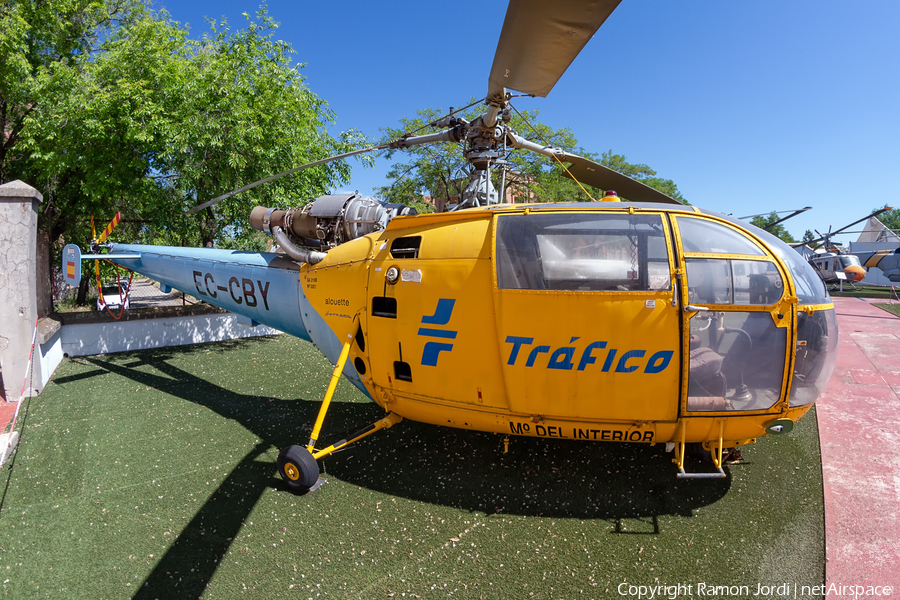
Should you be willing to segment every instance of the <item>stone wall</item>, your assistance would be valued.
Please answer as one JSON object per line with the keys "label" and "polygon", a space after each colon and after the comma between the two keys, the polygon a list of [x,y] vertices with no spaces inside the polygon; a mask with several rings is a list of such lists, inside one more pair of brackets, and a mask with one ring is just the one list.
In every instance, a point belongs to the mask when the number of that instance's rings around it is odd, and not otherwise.
{"label": "stone wall", "polygon": [[[36,284],[37,244],[37,219],[38,205],[43,199],[42,195],[32,187],[20,181],[14,181],[0,185],[0,371],[6,398],[16,401],[21,393],[38,314]],[[39,364],[35,364],[36,377],[31,378],[30,391],[26,388],[26,394],[37,394],[43,387]],[[36,353],[35,363],[40,363],[40,353]]]}

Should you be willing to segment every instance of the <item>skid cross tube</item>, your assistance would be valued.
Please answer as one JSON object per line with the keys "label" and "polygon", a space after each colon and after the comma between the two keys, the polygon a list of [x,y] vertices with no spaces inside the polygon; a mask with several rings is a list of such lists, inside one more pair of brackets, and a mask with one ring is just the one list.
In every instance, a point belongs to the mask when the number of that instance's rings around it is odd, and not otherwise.
{"label": "skid cross tube", "polygon": [[339,441],[319,451],[313,453],[313,457],[317,460],[332,453],[373,433],[379,430],[389,428],[403,420],[403,417],[395,413],[391,412],[387,416],[373,424],[366,427],[350,436]]}

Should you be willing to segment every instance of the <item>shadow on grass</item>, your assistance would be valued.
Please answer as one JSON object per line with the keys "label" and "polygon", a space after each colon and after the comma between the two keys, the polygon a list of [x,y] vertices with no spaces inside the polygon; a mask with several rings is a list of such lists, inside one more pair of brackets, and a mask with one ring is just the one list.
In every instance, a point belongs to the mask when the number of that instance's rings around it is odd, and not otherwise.
{"label": "shadow on grass", "polygon": [[[662,515],[691,516],[695,509],[714,503],[728,492],[732,479],[678,482],[670,457],[661,446],[593,443],[513,437],[508,454],[503,453],[502,436],[445,428],[406,421],[320,461],[327,477],[399,497],[476,512],[584,519],[603,519],[613,524],[613,534],[659,534]],[[236,393],[172,365],[170,359],[189,350],[171,349],[133,354],[125,364],[109,359],[82,359],[97,367],[93,375],[112,373],[206,407],[248,429],[261,440],[231,472],[183,530],[133,598],[195,598],[202,594],[253,508],[267,488],[285,489],[275,474],[275,465],[259,458],[271,449],[305,442],[319,406],[319,398],[284,400]],[[380,418],[384,411],[374,403],[333,402],[321,441],[327,444]],[[220,352],[237,346],[222,343]],[[85,373],[71,379],[85,379]],[[56,381],[65,385],[67,377]]]}

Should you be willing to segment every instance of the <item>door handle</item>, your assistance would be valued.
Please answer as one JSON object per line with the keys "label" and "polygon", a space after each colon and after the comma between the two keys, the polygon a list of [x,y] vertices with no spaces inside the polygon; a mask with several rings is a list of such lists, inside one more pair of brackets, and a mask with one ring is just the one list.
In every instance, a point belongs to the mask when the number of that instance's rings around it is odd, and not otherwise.
{"label": "door handle", "polygon": [[691,305],[684,305],[684,312],[708,312],[710,309],[706,307],[697,306]]}

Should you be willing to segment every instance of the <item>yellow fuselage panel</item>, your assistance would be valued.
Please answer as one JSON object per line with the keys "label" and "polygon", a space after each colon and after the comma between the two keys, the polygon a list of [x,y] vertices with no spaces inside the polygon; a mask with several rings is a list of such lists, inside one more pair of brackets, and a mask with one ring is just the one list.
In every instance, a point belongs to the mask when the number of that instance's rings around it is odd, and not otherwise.
{"label": "yellow fuselage panel", "polygon": [[300,273],[300,282],[301,288],[313,307],[323,318],[342,342],[355,334],[360,321],[364,324],[367,304],[367,285],[369,262],[375,243],[370,237],[363,237],[339,246],[328,253],[325,260],[313,266],[304,268]]}
{"label": "yellow fuselage panel", "polygon": [[722,434],[725,447],[749,443],[754,439],[766,435],[766,427],[778,417],[796,421],[808,411],[810,406],[791,408],[779,414],[755,415],[732,414],[713,417],[683,417],[676,421],[643,421],[627,420],[621,421],[535,417],[448,402],[432,401],[396,392],[388,408],[411,420],[458,428],[521,436],[588,441],[661,443],[681,441],[681,428],[685,426],[684,441],[689,443],[717,440],[719,436],[719,425],[724,421]]}
{"label": "yellow fuselage panel", "polygon": [[[506,393],[498,373],[499,351],[496,342],[491,290],[492,272],[489,243],[490,215],[485,218],[451,222],[443,226],[432,225],[428,228],[388,229],[378,242],[378,249],[370,271],[370,304],[388,306],[384,311],[374,310],[369,320],[368,333],[382,351],[370,354],[373,385],[422,398],[441,398],[458,403],[507,408]],[[401,253],[391,253],[397,238],[409,239],[421,237],[418,257],[403,257]],[[385,281],[391,267],[399,270],[399,280],[392,284]]]}
{"label": "yellow fuselage panel", "polygon": [[680,383],[680,360],[679,313],[671,304],[671,292],[627,293],[499,290],[497,294],[498,341],[501,347],[502,368],[512,410],[526,414],[605,419],[674,420],[677,415],[677,405],[672,399],[678,398]]}

